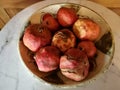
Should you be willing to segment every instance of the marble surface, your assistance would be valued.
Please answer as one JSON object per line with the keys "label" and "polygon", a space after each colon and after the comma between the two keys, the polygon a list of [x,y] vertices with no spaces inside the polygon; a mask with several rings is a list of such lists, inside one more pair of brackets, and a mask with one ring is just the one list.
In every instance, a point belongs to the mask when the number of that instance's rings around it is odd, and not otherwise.
{"label": "marble surface", "polygon": [[[43,84],[31,74],[23,63],[19,55],[18,48],[18,42],[20,34],[23,30],[23,26],[24,24],[31,15],[37,10],[47,5],[55,3],[66,2],[73,2],[73,0],[47,0],[35,4],[25,9],[12,18],[5,26],[0,32],[0,90],[61,90],[61,89],[50,87],[52,86],[47,86]],[[120,41],[120,33],[119,29],[120,23],[120,17],[111,11],[106,8],[102,6],[86,0],[74,0],[74,3],[80,4],[88,7],[94,10],[100,14],[101,16],[105,18],[107,22],[110,26],[113,31],[112,31],[114,36],[115,42],[115,52],[113,60],[113,62],[107,72],[92,83],[88,85],[73,89],[76,90],[120,90],[120,59],[119,55],[120,51],[120,45],[118,41]],[[72,89],[65,89],[68,90],[74,90]]]}

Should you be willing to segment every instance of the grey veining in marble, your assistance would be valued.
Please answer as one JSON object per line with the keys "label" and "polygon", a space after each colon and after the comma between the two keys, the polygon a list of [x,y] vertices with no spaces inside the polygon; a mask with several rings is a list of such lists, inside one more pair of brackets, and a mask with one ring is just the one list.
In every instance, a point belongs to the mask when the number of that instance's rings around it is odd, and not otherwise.
{"label": "grey veining in marble", "polygon": [[[0,90],[62,90],[60,89],[54,88],[43,84],[30,73],[20,58],[18,51],[18,42],[20,33],[23,31],[23,26],[24,24],[31,15],[33,13],[40,8],[50,4],[61,2],[73,2],[73,0],[47,0],[35,4],[27,8],[19,13],[7,23],[5,27],[0,32]],[[75,0],[74,3],[80,3],[81,5],[85,5],[94,10],[95,8],[97,12],[101,14],[101,16],[104,16],[111,27],[112,30],[114,30],[113,33],[115,36],[116,51],[115,52],[113,63],[107,72],[99,78],[94,82],[90,84],[79,88],[76,88],[73,90],[120,90],[120,59],[119,55],[120,51],[120,46],[118,42],[116,41],[120,41],[120,34],[118,27],[120,23],[120,18],[116,14],[100,5],[94,3],[89,1],[83,0]],[[72,90],[74,89],[65,89],[68,90]],[[113,18],[114,16],[114,19],[110,19]]]}

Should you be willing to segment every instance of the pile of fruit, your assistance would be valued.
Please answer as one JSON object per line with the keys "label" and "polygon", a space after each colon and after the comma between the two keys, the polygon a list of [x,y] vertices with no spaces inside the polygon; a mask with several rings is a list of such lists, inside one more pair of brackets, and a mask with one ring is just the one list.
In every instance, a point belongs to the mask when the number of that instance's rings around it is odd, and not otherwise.
{"label": "pile of fruit", "polygon": [[98,37],[100,33],[100,29],[99,25],[92,20],[88,18],[79,18],[76,11],[73,8],[61,7],[57,12],[55,15],[53,15],[49,13],[48,12],[44,14],[42,18],[41,17],[42,21],[40,24],[31,24],[26,27],[25,30],[23,37],[23,42],[26,47],[31,51],[35,53],[34,58],[39,70],[43,72],[50,72],[59,68],[59,69],[63,75],[72,80],[76,81],[80,81],[84,79],[88,76],[90,65],[89,60],[96,55],[97,51],[96,46],[95,48],[94,42]]}

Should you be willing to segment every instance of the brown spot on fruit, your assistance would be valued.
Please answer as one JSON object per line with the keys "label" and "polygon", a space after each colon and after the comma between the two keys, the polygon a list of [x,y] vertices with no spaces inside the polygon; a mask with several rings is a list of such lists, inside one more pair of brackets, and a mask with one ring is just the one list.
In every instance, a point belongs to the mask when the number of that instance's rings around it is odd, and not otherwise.
{"label": "brown spot on fruit", "polygon": [[68,29],[63,29],[55,33],[55,35],[53,37],[52,41],[52,45],[57,47],[58,48],[63,52],[64,52],[70,48],[75,46],[76,42],[76,38],[72,32]]}

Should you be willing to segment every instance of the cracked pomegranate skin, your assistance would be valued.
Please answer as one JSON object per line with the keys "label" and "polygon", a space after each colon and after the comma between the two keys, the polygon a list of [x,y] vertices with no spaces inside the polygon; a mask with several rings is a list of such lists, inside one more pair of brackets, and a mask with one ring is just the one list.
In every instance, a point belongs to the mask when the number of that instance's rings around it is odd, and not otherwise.
{"label": "cracked pomegranate skin", "polygon": [[74,23],[73,27],[73,31],[78,38],[82,40],[88,40],[95,41],[99,36],[100,32],[100,28],[98,24],[92,20],[87,18],[82,18],[84,19],[79,19]]}
{"label": "cracked pomegranate skin", "polygon": [[60,69],[63,75],[70,79],[74,80],[75,81],[80,81],[86,78],[88,74],[89,68],[89,62],[87,57],[85,53],[76,48],[72,48],[68,50],[65,54],[66,55],[61,56],[60,61]]}
{"label": "cracked pomegranate skin", "polygon": [[35,55],[34,58],[37,64],[39,70],[43,72],[49,72],[54,70],[58,68],[59,67],[60,57],[60,53],[59,49],[55,48],[57,47],[51,46],[48,46],[44,47],[38,50]]}
{"label": "cracked pomegranate skin", "polygon": [[49,44],[50,44],[52,37],[51,32],[46,28],[40,26],[42,25],[38,24],[31,24],[33,25],[29,25],[25,30],[23,38],[23,42],[26,47],[32,51],[35,52],[41,47],[45,46]]}

